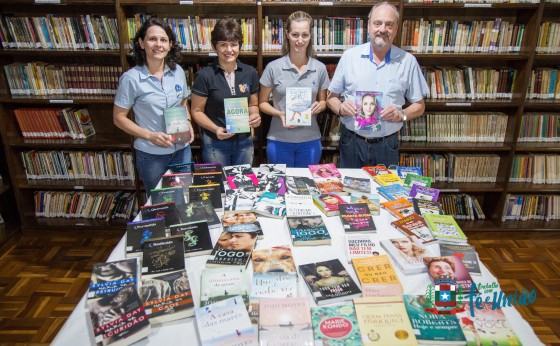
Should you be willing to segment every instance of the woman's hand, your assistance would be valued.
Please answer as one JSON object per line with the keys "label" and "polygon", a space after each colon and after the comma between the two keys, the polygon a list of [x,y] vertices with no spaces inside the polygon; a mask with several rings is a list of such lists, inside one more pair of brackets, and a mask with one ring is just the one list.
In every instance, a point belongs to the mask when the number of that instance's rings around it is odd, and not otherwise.
{"label": "woman's hand", "polygon": [[154,144],[155,145],[162,147],[169,147],[173,145],[172,141],[171,143],[172,136],[164,133],[162,132],[151,132],[148,137],[147,140]]}
{"label": "woman's hand", "polygon": [[282,112],[277,116],[281,119],[283,127],[286,128],[296,128],[296,126],[290,125],[286,125],[286,116],[285,112]]}
{"label": "woman's hand", "polygon": [[249,121],[249,123],[250,127],[255,128],[261,125],[261,119],[260,114],[256,113],[252,113],[254,114],[250,114]]}
{"label": "woman's hand", "polygon": [[221,127],[218,127],[216,131],[216,135],[219,140],[222,140],[230,138],[234,136],[236,134],[234,133],[227,133],[225,128]]}
{"label": "woman's hand", "polygon": [[311,106],[311,113],[312,115],[316,115],[322,112],[326,109],[326,102],[324,101],[315,101]]}
{"label": "woman's hand", "polygon": [[189,144],[192,144],[195,139],[195,132],[193,127],[191,121],[188,121],[189,125],[190,137]]}

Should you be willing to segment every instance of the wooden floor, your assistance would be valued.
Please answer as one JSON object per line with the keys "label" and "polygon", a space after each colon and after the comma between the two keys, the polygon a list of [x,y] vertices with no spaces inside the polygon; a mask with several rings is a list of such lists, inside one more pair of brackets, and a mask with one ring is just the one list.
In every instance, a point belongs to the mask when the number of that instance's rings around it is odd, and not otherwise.
{"label": "wooden floor", "polygon": [[[0,345],[31,344],[47,344],[52,341],[88,287],[92,264],[106,259],[123,234],[80,232],[51,233],[27,231],[12,238],[0,248]],[[499,280],[503,290],[509,293],[525,288],[537,290],[537,299],[533,305],[518,309],[524,318],[529,322],[543,343],[550,345],[560,345],[560,232],[532,233],[477,233],[468,233],[471,244],[476,247],[481,259]]]}

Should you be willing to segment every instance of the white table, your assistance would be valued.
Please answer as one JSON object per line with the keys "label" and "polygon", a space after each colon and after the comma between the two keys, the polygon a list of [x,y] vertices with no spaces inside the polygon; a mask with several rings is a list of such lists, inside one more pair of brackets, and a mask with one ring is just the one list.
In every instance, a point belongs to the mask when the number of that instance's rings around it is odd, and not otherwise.
{"label": "white table", "polygon": [[[357,281],[353,269],[346,262],[344,243],[344,233],[338,216],[327,217],[323,216],[332,238],[331,246],[316,246],[292,247],[294,257],[296,265],[322,261],[337,257],[346,265],[353,278]],[[157,326],[152,326],[152,331],[150,336],[138,342],[137,345],[149,344],[156,345],[167,345],[176,343],[192,345],[198,345],[195,319],[192,317]],[[94,344],[93,333],[86,320],[85,294],[54,340],[52,345],[81,345]],[[285,218],[281,220],[269,218],[258,217],[263,229],[264,239],[258,241],[256,249],[271,247],[278,245],[291,245],[290,238]],[[543,345],[530,326],[514,307],[507,307],[503,309],[509,322],[524,345]],[[201,269],[204,267],[207,256],[198,256],[185,259],[192,290],[194,302],[198,307]],[[431,283],[426,273],[405,276],[396,268],[403,286],[405,294],[425,294],[426,287]],[[397,237],[401,234],[389,224],[395,219],[383,209],[380,216],[374,216],[378,236],[382,239]],[[477,283],[490,283],[498,281],[482,263],[481,268],[482,276],[473,276],[473,280]],[[125,258],[125,241],[124,236],[110,255],[107,261],[112,261]],[[301,277],[299,277],[298,282],[299,295],[309,298],[311,306],[316,306]],[[347,174],[354,177],[369,177],[363,170],[356,170],[340,169],[343,175]],[[288,169],[287,175],[302,176],[311,176],[307,169]],[[221,227],[210,231],[215,242],[221,231]],[[252,275],[252,264],[248,265],[247,271]],[[377,186],[372,180],[372,186]],[[383,203],[384,198],[380,197]]]}

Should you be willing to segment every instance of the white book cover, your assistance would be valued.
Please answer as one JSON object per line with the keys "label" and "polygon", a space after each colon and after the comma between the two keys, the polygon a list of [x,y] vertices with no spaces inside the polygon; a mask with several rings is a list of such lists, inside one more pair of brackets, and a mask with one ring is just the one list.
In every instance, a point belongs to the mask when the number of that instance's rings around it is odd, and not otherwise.
{"label": "white book cover", "polygon": [[286,110],[285,114],[286,118],[286,125],[293,126],[311,126],[311,118],[312,92],[310,87],[288,87],[286,90]]}

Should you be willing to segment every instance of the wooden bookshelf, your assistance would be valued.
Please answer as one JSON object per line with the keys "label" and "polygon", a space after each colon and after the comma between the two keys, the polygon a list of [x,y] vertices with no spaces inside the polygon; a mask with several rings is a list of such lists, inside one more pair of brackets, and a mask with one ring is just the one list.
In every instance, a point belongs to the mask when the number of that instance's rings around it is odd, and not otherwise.
{"label": "wooden bookshelf", "polygon": [[[425,67],[448,66],[470,66],[474,68],[512,68],[517,74],[510,99],[426,99],[426,112],[501,112],[507,114],[508,122],[504,143],[434,142],[401,142],[400,152],[407,154],[479,153],[500,155],[497,183],[435,183],[446,193],[468,193],[478,199],[488,220],[459,222],[465,230],[529,230],[533,227],[540,230],[560,230],[559,222],[530,221],[500,222],[507,194],[526,194],[537,193],[559,195],[560,191],[558,184],[521,184],[508,182],[514,155],[530,153],[560,154],[560,143],[526,143],[517,141],[523,114],[530,112],[560,112],[560,100],[530,100],[526,98],[533,68],[557,67],[560,54],[536,54],[540,23],[560,18],[560,5],[546,3],[514,4],[408,3],[404,0],[392,1],[398,7],[401,23],[395,44],[400,44],[403,33],[403,21],[416,19],[472,21],[502,19],[512,23],[524,25],[524,33],[517,52],[475,53],[414,53],[420,65]],[[25,173],[21,160],[21,152],[29,150],[112,150],[131,151],[131,138],[113,126],[111,113],[113,98],[105,96],[11,96],[4,70],[0,72],[0,111],[1,133],[5,143],[4,151],[11,181],[2,194],[14,193],[22,227],[57,227],[67,229],[77,225],[76,220],[36,218],[31,213],[33,191],[49,189],[67,191],[80,187],[94,191],[136,190],[140,194],[145,193],[139,181],[134,184],[129,183],[80,180],[60,181],[31,181],[25,178]],[[262,42],[265,18],[285,18],[297,8],[306,11],[315,19],[334,17],[361,18],[366,23],[370,9],[376,1],[299,1],[293,2],[242,0],[197,0],[189,1],[165,0],[61,0],[61,5],[49,4],[38,4],[33,0],[0,0],[0,11],[3,15],[26,16],[45,16],[46,12],[58,16],[79,16],[83,14],[105,15],[116,19],[120,46],[118,50],[26,49],[0,49],[0,60],[4,65],[16,62],[26,63],[40,60],[51,64],[77,64],[116,65],[126,70],[134,64],[130,54],[126,20],[139,13],[156,15],[161,18],[183,18],[198,16],[205,18],[218,18],[224,16],[256,19],[255,42],[252,51],[240,51],[240,60],[255,66],[260,75],[268,62],[280,57],[281,52],[264,50]],[[56,139],[23,139],[13,113],[16,108],[48,108],[82,105],[90,110],[97,135],[84,140]],[[215,59],[215,53],[208,51],[184,51],[182,65],[196,72],[196,66],[203,67]],[[255,166],[266,160],[266,136],[270,121],[263,115],[263,125],[255,131]],[[322,50],[317,52],[317,58],[327,64],[336,64],[344,50]],[[338,154],[338,141],[323,141],[323,156],[327,161]],[[96,221],[85,226],[122,227],[119,222],[105,223]],[[194,157],[200,157],[200,141],[196,140],[192,148]],[[367,28],[364,27],[362,41],[366,42]]]}

